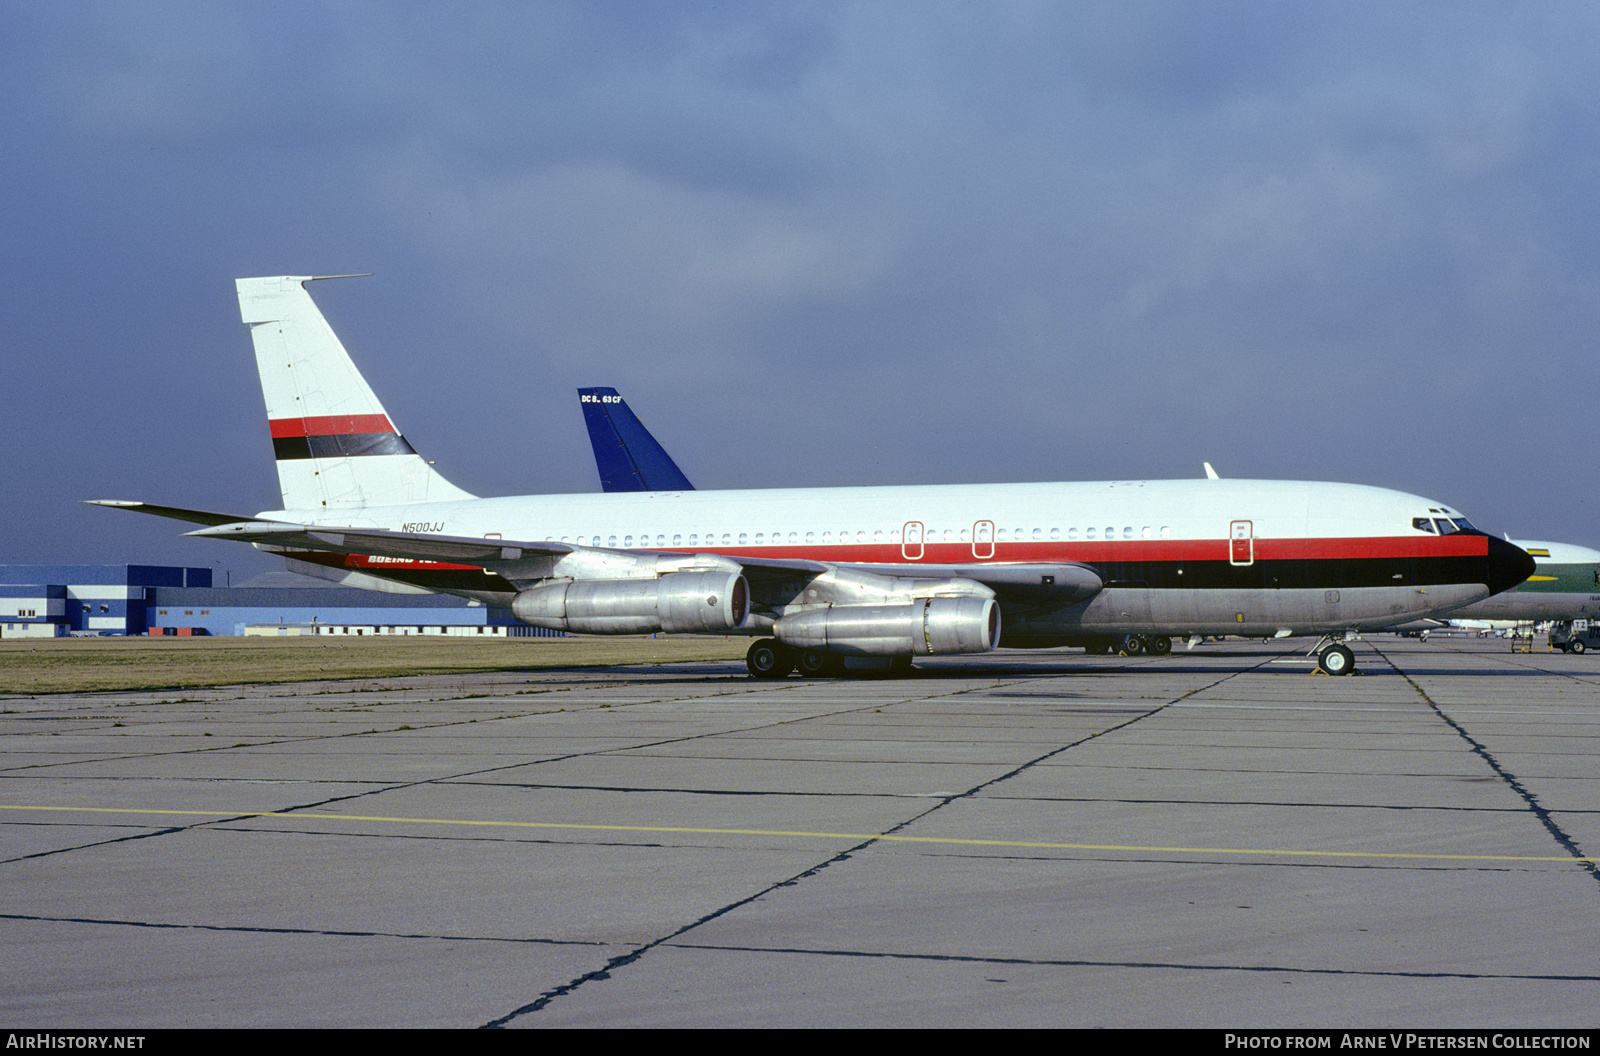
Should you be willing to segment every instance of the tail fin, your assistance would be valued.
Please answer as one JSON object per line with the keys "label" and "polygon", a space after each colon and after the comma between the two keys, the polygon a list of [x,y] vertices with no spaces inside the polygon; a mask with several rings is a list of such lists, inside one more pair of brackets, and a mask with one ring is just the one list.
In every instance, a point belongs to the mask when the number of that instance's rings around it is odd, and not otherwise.
{"label": "tail fin", "polygon": [[613,387],[579,388],[580,401],[599,473],[603,491],[681,491],[694,490],[692,485],[659,443],[642,424]]}
{"label": "tail fin", "polygon": [[235,281],[243,320],[251,331],[272,436],[284,510],[397,505],[473,498],[437,474],[401,436],[305,289],[305,284],[317,277],[242,278]]}

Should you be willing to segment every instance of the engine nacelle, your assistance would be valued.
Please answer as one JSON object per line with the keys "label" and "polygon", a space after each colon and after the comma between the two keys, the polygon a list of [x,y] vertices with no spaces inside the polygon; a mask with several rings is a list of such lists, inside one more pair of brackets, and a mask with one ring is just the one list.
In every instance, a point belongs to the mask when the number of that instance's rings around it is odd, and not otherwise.
{"label": "engine nacelle", "polygon": [[991,598],[965,597],[918,598],[905,605],[836,606],[786,615],[778,621],[773,632],[780,641],[795,648],[824,650],[845,655],[944,655],[985,652],[997,647],[1000,634],[999,605]]}
{"label": "engine nacelle", "polygon": [[749,587],[742,574],[724,571],[671,573],[653,579],[579,580],[538,585],[520,592],[512,601],[512,612],[519,621],[540,627],[593,634],[694,633],[728,633],[742,628],[749,610]]}

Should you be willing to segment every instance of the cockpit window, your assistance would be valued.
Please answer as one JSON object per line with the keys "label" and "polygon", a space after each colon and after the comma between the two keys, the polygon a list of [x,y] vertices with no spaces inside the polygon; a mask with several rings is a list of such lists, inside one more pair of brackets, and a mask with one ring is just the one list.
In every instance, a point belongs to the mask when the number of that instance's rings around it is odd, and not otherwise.
{"label": "cockpit window", "polygon": [[1436,531],[1430,518],[1423,517],[1413,518],[1412,524],[1415,529],[1430,533],[1434,533]]}
{"label": "cockpit window", "polygon": [[1440,534],[1455,534],[1461,532],[1476,532],[1475,528],[1466,518],[1437,518],[1436,523]]}

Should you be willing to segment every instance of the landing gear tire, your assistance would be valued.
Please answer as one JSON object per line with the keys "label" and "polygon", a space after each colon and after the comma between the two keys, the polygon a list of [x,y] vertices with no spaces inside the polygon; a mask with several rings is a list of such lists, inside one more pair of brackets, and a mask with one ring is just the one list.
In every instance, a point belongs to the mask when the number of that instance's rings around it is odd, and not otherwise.
{"label": "landing gear tire", "polygon": [[1168,656],[1172,650],[1172,641],[1170,637],[1165,635],[1152,635],[1145,638],[1145,648],[1147,653],[1152,656]]}
{"label": "landing gear tire", "polygon": [[841,659],[825,650],[801,650],[796,660],[796,667],[802,676],[808,678],[817,678],[840,677],[843,673],[843,665]]}
{"label": "landing gear tire", "polygon": [[1584,642],[1580,640],[1574,640],[1569,644],[1568,648],[1571,653],[1582,655],[1586,650],[1586,646]]}
{"label": "landing gear tire", "polygon": [[1112,650],[1111,646],[1108,642],[1096,640],[1090,643],[1085,646],[1086,652],[1091,655],[1108,655]]}
{"label": "landing gear tire", "polygon": [[771,680],[786,678],[796,665],[794,651],[776,639],[767,638],[755,641],[747,652],[746,661],[748,671],[753,678]]}
{"label": "landing gear tire", "polygon": [[1145,643],[1139,636],[1129,635],[1123,638],[1118,647],[1118,652],[1123,655],[1130,656],[1139,656],[1145,651]]}
{"label": "landing gear tire", "polygon": [[1355,664],[1353,653],[1349,648],[1341,644],[1332,644],[1323,649],[1318,658],[1318,668],[1328,675],[1348,675],[1354,670]]}

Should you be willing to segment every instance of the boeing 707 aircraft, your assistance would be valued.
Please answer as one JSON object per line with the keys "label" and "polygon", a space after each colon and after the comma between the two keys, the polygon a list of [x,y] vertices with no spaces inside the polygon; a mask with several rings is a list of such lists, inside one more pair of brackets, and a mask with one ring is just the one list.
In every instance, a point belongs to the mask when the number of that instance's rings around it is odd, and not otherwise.
{"label": "boeing 707 aircraft", "polygon": [[[845,657],[877,657],[904,671],[915,656],[981,653],[1003,646],[1046,647],[1092,635],[1323,635],[1319,666],[1338,675],[1353,669],[1344,636],[1458,608],[1520,584],[1535,568],[1525,551],[1470,527],[1459,512],[1433,500],[1375,487],[1313,482],[1202,480],[648,492],[477,498],[454,486],[422,459],[395,426],[308,294],[309,276],[238,279],[238,300],[256,352],[282,495],[282,508],[246,516],[115,500],[96,502],[205,525],[190,535],[248,542],[291,559],[291,567],[357,586],[442,592],[503,605],[528,624],[590,634],[703,633],[750,635],[747,667],[758,678],[839,674]],[[1441,516],[1460,528],[1449,535],[1431,529]]]}

